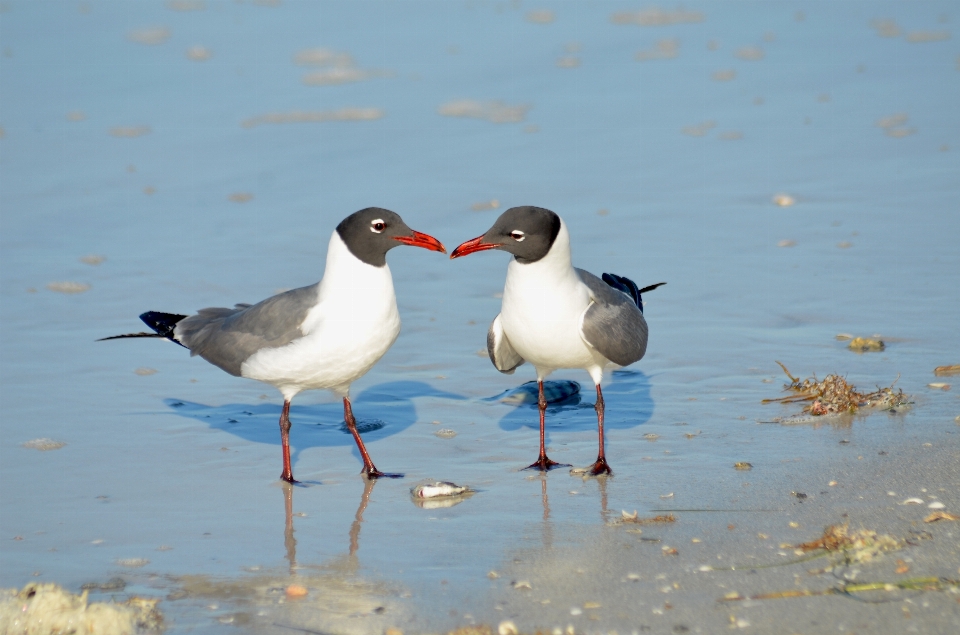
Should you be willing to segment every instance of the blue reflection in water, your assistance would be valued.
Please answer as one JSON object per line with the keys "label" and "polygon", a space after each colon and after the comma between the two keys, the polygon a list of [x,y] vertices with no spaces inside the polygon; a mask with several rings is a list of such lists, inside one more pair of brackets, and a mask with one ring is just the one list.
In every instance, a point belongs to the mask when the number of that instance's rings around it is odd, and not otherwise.
{"label": "blue reflection in water", "polygon": [[[641,425],[649,421],[654,411],[654,403],[650,394],[649,376],[640,371],[620,370],[613,373],[613,381],[603,388],[605,404],[605,429],[625,429]],[[545,421],[547,430],[587,430],[596,428],[597,422],[594,410],[595,394],[591,381],[586,383],[581,392],[548,404]],[[500,429],[511,431],[524,427],[539,429],[538,410],[535,397],[521,403],[499,421]],[[534,396],[536,389],[536,382],[531,382]]]}
{"label": "blue reflection in water", "polygon": [[[436,398],[464,400],[464,396],[436,389],[426,383],[417,381],[395,381],[372,386],[351,399],[358,428],[367,443],[394,435],[404,430],[417,421],[416,407],[413,400],[417,398]],[[214,406],[169,398],[163,402],[179,415],[202,421],[212,428],[224,431],[248,441],[280,445],[278,427],[280,406],[272,403],[249,404],[237,403]],[[300,451],[315,447],[352,446],[354,442],[344,423],[342,402],[338,400],[332,403],[290,406],[292,458],[295,463]]]}

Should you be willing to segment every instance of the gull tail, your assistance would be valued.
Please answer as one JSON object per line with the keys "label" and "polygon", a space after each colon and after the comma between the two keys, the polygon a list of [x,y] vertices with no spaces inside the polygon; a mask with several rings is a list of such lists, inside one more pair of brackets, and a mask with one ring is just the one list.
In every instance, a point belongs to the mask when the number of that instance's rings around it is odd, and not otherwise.
{"label": "gull tail", "polygon": [[152,311],[148,311],[139,316],[142,321],[155,332],[152,333],[144,332],[118,335],[102,338],[96,341],[101,341],[126,338],[162,338],[167,339],[181,345],[174,337],[174,331],[177,323],[187,317],[186,315],[172,314]]}
{"label": "gull tail", "polygon": [[666,282],[657,283],[640,289],[633,281],[625,277],[607,273],[603,273],[602,276],[603,281],[613,288],[618,290],[630,296],[641,312],[643,312],[642,294],[653,290],[661,286],[666,284]]}

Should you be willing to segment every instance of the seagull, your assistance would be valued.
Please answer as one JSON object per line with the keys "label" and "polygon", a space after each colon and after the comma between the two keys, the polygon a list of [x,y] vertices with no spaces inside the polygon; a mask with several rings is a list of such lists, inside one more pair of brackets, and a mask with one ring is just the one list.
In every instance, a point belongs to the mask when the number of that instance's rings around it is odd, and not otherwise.
{"label": "seagull", "polygon": [[556,213],[540,207],[523,206],[512,208],[503,213],[485,234],[459,245],[451,254],[451,259],[490,249],[506,250],[514,256],[508,266],[500,313],[493,321],[487,333],[487,351],[494,366],[502,373],[511,374],[527,360],[533,364],[537,372],[540,425],[540,455],[527,469],[549,470],[562,465],[547,458],[544,436],[546,402],[543,391],[543,380],[557,369],[585,369],[596,384],[596,409],[599,433],[599,451],[597,461],[587,470],[594,475],[613,473],[606,461],[604,447],[604,402],[600,384],[605,370],[629,365],[641,359],[647,348],[648,328],[643,313],[641,294],[664,284],[660,283],[640,289],[632,280],[604,272],[602,279],[572,265],[569,233],[566,225]]}
{"label": "seagull", "polygon": [[289,290],[255,304],[238,304],[233,308],[206,308],[191,316],[150,311],[139,316],[153,331],[102,338],[156,337],[171,340],[232,375],[258,380],[275,386],[285,399],[279,421],[283,459],[282,481],[295,483],[290,460],[289,431],[291,426],[289,411],[292,398],[303,390],[327,389],[342,397],[345,422],[358,447],[364,464],[362,474],[369,478],[403,476],[380,472],[374,465],[357,430],[349,396],[350,384],[368,372],[396,340],[401,326],[391,272],[384,257],[389,250],[403,244],[446,253],[444,246],[434,237],[410,229],[397,213],[372,206],[349,215],[337,226],[330,239],[323,279],[315,285]]}

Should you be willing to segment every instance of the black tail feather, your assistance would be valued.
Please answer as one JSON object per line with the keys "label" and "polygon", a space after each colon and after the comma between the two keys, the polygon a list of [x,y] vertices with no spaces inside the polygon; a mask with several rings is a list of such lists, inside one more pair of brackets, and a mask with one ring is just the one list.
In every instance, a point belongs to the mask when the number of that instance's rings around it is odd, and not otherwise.
{"label": "black tail feather", "polygon": [[177,323],[187,317],[186,315],[172,314],[152,311],[148,311],[139,316],[142,321],[156,333],[149,333],[145,332],[119,335],[102,338],[96,341],[101,341],[125,338],[163,338],[168,339],[182,346],[174,337],[174,331]]}
{"label": "black tail feather", "polygon": [[639,289],[637,285],[633,281],[628,278],[614,274],[604,273],[602,275],[603,281],[613,288],[618,290],[630,296],[641,312],[643,312],[642,294],[655,289],[658,287],[666,284],[666,282],[662,282]]}

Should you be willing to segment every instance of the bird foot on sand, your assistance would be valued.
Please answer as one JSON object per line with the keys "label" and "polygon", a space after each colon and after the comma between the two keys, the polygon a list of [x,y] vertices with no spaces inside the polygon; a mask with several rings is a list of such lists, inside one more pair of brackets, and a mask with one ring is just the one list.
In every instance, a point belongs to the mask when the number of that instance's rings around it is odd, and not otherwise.
{"label": "bird foot on sand", "polygon": [[612,471],[605,460],[605,458],[598,458],[594,465],[588,469],[588,473],[595,476],[604,475],[612,475]]}
{"label": "bird foot on sand", "polygon": [[536,469],[542,471],[549,471],[549,470],[561,467],[570,467],[569,464],[562,464],[549,459],[546,455],[544,455],[539,457],[537,461],[526,467],[525,470]]}
{"label": "bird foot on sand", "polygon": [[371,469],[364,468],[361,473],[364,477],[368,479],[391,478],[403,478],[405,474],[397,473],[385,473],[378,470],[375,467]]}

